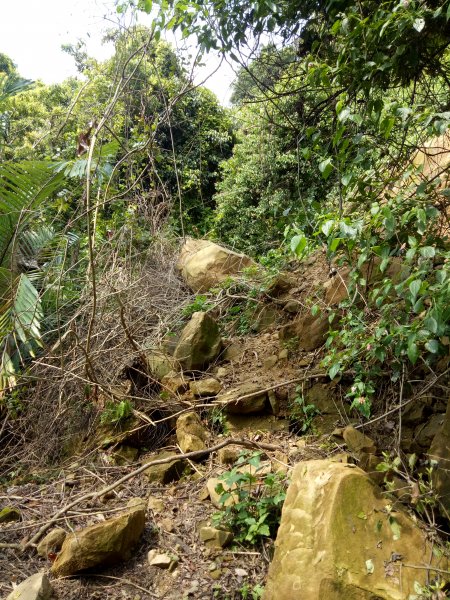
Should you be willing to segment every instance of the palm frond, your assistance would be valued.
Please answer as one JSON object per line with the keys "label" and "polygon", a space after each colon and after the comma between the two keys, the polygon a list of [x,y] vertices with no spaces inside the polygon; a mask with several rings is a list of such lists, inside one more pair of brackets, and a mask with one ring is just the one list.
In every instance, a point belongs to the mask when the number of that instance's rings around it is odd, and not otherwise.
{"label": "palm frond", "polygon": [[43,313],[39,294],[27,275],[21,274],[15,277],[8,269],[0,268],[0,280],[1,300],[0,307],[0,329],[1,349],[0,376],[1,394],[7,388],[15,385],[15,375],[18,368],[28,356],[34,356],[34,352],[37,346],[41,345],[41,324]]}
{"label": "palm frond", "polygon": [[11,266],[11,259],[16,241],[29,222],[35,215],[36,209],[51,195],[61,186],[62,175],[54,172],[53,163],[34,161],[26,161],[21,163],[6,163],[0,164],[0,266]]}

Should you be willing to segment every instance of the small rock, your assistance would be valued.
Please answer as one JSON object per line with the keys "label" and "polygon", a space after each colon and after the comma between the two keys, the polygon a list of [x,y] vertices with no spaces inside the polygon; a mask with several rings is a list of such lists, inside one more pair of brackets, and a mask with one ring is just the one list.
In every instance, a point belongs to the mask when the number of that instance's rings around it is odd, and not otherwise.
{"label": "small rock", "polygon": [[231,362],[239,360],[241,357],[243,352],[243,348],[242,344],[236,343],[236,342],[229,345],[225,350],[223,354],[223,359]]}
{"label": "small rock", "polygon": [[145,511],[146,509],[147,503],[146,499],[138,497],[133,497],[128,500],[127,504],[127,508],[133,509],[138,508],[141,510]]}
{"label": "small rock", "polygon": [[288,359],[289,356],[289,352],[287,348],[281,350],[278,355],[278,359],[280,360],[284,360]]}
{"label": "small rock", "polygon": [[[250,383],[245,383],[226,392],[222,393],[217,396],[217,403],[223,407],[225,412],[229,414],[243,414],[256,413],[264,411],[266,404],[267,394],[258,384]],[[247,395],[249,397],[240,398]]]}
{"label": "small rock", "polygon": [[120,466],[133,463],[137,459],[139,452],[137,448],[129,446],[123,445],[118,448],[112,455],[113,463]]}
{"label": "small rock", "polygon": [[155,496],[150,496],[148,500],[147,507],[150,510],[156,513],[162,513],[165,509],[165,504],[162,499],[154,497]]}
{"label": "small rock", "polygon": [[0,512],[0,523],[5,523],[10,522],[17,521],[21,519],[21,513],[18,509],[11,507],[4,507]]}
{"label": "small rock", "polygon": [[272,413],[277,416],[280,412],[280,400],[276,394],[273,390],[272,390],[268,392],[268,394],[269,402],[271,407]]}
{"label": "small rock", "polygon": [[206,448],[205,442],[207,438],[207,433],[204,427],[202,426],[200,418],[196,412],[189,412],[182,415],[177,419],[176,432],[178,443],[181,449],[184,453],[202,450]]}
{"label": "small rock", "polygon": [[200,397],[208,397],[217,395],[222,389],[222,385],[217,379],[213,378],[208,378],[200,380],[190,382],[190,389],[195,396]]}
{"label": "small rock", "polygon": [[363,452],[367,454],[376,454],[377,449],[373,440],[356,429],[351,426],[347,426],[343,431],[343,437],[348,448],[353,452],[357,454]]}
{"label": "small rock", "polygon": [[175,394],[181,394],[185,393],[188,389],[189,384],[183,376],[178,374],[175,372],[170,372],[161,379],[161,384],[164,390],[172,392]]}
{"label": "small rock", "polygon": [[240,451],[237,449],[229,447],[226,447],[219,450],[217,454],[219,463],[225,465],[229,465],[235,463],[239,457]]}
{"label": "small rock", "polygon": [[200,527],[199,534],[200,538],[205,544],[207,546],[211,548],[222,548],[229,544],[233,540],[233,536],[231,532],[224,530],[208,526]]}
{"label": "small rock", "polygon": [[46,574],[42,573],[38,573],[28,578],[21,583],[7,596],[6,600],[48,600],[52,597],[53,591],[50,582]]}
{"label": "small rock", "polygon": [[229,371],[227,368],[223,367],[219,367],[216,373],[218,378],[220,379],[225,377],[228,375]]}
{"label": "small rock", "polygon": [[208,491],[210,499],[213,505],[218,508],[221,508],[233,505],[235,503],[235,499],[232,495],[223,503],[220,502],[221,496],[216,490],[216,489],[219,484],[223,485],[224,491],[229,491],[230,488],[224,481],[217,478],[211,478],[206,482],[206,487]]}
{"label": "small rock", "polygon": [[42,557],[47,558],[49,553],[53,553],[57,554],[60,550],[63,543],[67,535],[67,533],[64,529],[60,528],[53,528],[41,541],[37,547],[37,554]]}
{"label": "small rock", "polygon": [[168,463],[157,465],[152,465],[144,472],[149,482],[167,484],[179,480],[183,473],[185,466],[182,460],[176,458],[177,454],[174,452],[169,452],[165,451],[150,458],[145,462],[151,462],[155,460],[164,459],[173,456],[174,460]]}
{"label": "small rock", "polygon": [[174,570],[178,564],[178,557],[163,553],[160,553],[155,549],[149,551],[148,556],[148,561],[150,566],[154,566],[162,569],[166,569],[170,571]]}
{"label": "small rock", "polygon": [[291,314],[295,314],[299,313],[302,307],[299,301],[297,301],[293,299],[291,299],[284,305],[283,310]]}
{"label": "small rock", "polygon": [[174,531],[175,527],[174,521],[172,519],[168,518],[164,518],[161,522],[162,527],[165,531],[170,533]]}
{"label": "small rock", "polygon": [[267,358],[263,361],[263,366],[264,370],[270,370],[275,367],[278,361],[278,357],[274,355]]}

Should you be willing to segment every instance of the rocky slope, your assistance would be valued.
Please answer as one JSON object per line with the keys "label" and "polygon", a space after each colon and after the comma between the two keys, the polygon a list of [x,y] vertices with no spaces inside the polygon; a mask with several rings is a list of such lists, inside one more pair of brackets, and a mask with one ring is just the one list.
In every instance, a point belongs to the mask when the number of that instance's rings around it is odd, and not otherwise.
{"label": "rocky slope", "polygon": [[[84,598],[239,599],[263,597],[267,600],[403,598],[446,597],[441,588],[449,566],[439,538],[447,531],[447,501],[450,416],[440,386],[445,382],[446,364],[442,364],[439,385],[428,382],[415,389],[402,409],[388,393],[374,420],[365,426],[343,397],[351,384],[351,373],[331,382],[321,364],[331,311],[346,295],[346,270],[334,272],[320,251],[285,273],[270,277],[248,258],[207,242],[189,240],[180,253],[179,272],[193,291],[201,292],[184,313],[190,315],[181,328],[135,353],[150,380],[159,415],[146,409],[145,404],[119,419],[107,419],[88,435],[88,449],[57,468],[6,484],[0,492],[1,594],[9,599]],[[247,505],[272,496],[264,491],[268,474],[289,485],[273,556],[273,543],[264,533],[253,547],[212,516],[246,497]],[[430,474],[424,465],[412,475],[413,463],[432,455],[441,465]],[[136,381],[122,379],[119,386],[136,396]],[[238,459],[242,450],[261,452],[260,459]],[[368,265],[368,279],[376,276],[376,265]],[[149,439],[158,439],[158,447],[149,453]],[[234,481],[219,478],[234,468]],[[311,316],[312,303],[321,306],[319,314]],[[163,427],[165,436],[152,434]]]}

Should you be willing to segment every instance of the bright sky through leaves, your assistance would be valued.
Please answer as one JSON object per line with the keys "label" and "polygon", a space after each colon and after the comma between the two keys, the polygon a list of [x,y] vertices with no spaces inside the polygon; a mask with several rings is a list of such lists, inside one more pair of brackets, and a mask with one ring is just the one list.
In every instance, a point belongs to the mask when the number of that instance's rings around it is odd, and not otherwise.
{"label": "bright sky through leaves", "polygon": [[[47,83],[59,82],[72,75],[77,75],[74,59],[61,50],[61,44],[76,43],[79,38],[86,41],[89,54],[100,60],[107,58],[112,53],[112,47],[102,45],[101,41],[104,32],[117,24],[118,20],[113,0],[25,0],[18,2],[8,2],[2,0],[0,26],[0,51],[6,54],[17,64],[21,75],[31,79],[40,79]],[[230,67],[222,67],[205,85],[215,92],[221,102],[227,102],[229,95],[229,86],[234,77]],[[218,64],[217,60],[209,57],[205,68],[200,71],[197,79],[202,79],[211,73]],[[145,23],[145,15],[141,18]]]}

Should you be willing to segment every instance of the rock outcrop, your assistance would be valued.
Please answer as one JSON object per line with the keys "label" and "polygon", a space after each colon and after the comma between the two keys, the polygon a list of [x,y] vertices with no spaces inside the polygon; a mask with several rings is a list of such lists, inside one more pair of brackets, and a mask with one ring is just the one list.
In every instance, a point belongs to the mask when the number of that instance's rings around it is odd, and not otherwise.
{"label": "rock outcrop", "polygon": [[300,597],[304,600],[403,600],[414,594],[415,581],[424,586],[429,572],[423,566],[447,569],[446,560],[438,565],[424,531],[404,512],[393,508],[392,501],[382,495],[380,490],[361,469],[351,465],[324,460],[301,462],[295,467],[283,510],[275,547],[275,553],[270,568],[263,600],[292,600]]}
{"label": "rock outcrop", "polygon": [[219,284],[229,277],[237,274],[247,267],[254,265],[254,262],[246,255],[236,253],[220,245],[204,240],[187,239],[181,250],[177,266],[180,271],[182,276],[190,288],[195,292],[205,292],[215,285]]}
{"label": "rock outcrop", "polygon": [[75,532],[67,536],[62,546],[61,550],[52,566],[52,572],[55,577],[69,576],[84,570],[101,565],[110,565],[129,559],[133,548],[139,540],[144,530],[145,524],[145,511],[141,508],[137,508],[115,518],[95,524],[80,531]]}
{"label": "rock outcrop", "polygon": [[200,369],[204,368],[219,355],[222,347],[222,342],[218,326],[214,319],[205,312],[195,312],[192,316],[189,322],[182,331],[181,336],[174,353],[174,358],[178,360],[183,370],[188,371]]}

